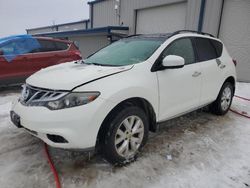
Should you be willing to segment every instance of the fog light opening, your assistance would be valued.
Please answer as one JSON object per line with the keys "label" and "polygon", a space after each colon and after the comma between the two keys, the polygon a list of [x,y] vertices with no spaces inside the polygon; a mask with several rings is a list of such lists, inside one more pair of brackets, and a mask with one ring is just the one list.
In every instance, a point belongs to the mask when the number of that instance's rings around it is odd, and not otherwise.
{"label": "fog light opening", "polygon": [[64,137],[57,135],[55,135],[47,134],[47,138],[51,141],[55,143],[68,143],[68,142]]}

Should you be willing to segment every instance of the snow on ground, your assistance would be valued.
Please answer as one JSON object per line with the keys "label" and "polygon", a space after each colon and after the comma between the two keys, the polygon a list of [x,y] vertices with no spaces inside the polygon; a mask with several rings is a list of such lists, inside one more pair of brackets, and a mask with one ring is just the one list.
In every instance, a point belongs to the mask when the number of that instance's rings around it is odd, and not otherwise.
{"label": "snow on ground", "polygon": [[[58,171],[64,188],[87,187],[108,188],[117,187],[121,188],[134,187],[138,188],[145,187],[159,188],[163,187],[180,188],[184,187],[201,188],[212,188],[216,187],[220,188],[231,187],[243,188],[250,187],[250,120],[239,116],[230,112],[224,117],[220,117],[212,115],[206,109],[194,112],[167,122],[162,125],[158,133],[151,134],[149,141],[137,161],[125,167],[114,167],[107,163],[98,155],[91,156],[78,151],[68,151],[59,149],[49,148]],[[50,188],[54,187],[53,177],[49,169],[43,150],[43,145],[41,141],[25,132],[24,130],[15,128],[9,120],[9,112],[11,105],[11,101],[15,99],[19,95],[17,91],[6,91],[0,94],[0,188]],[[232,108],[250,113],[250,104],[240,99],[235,98],[233,102]],[[236,94],[250,99],[250,84],[242,83],[238,83]]]}

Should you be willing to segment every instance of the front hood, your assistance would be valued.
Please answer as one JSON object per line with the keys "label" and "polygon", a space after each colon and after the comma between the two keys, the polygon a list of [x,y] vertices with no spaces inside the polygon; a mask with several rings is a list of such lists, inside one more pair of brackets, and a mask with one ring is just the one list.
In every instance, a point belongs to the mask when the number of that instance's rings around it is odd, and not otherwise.
{"label": "front hood", "polygon": [[37,87],[49,89],[60,90],[71,90],[76,87],[85,83],[87,83],[97,79],[121,72],[131,69],[133,65],[119,67],[101,66],[81,64],[77,64],[73,62],[68,62],[70,63],[64,63],[59,65],[53,66],[43,69],[42,69],[29,77],[26,81],[27,84]]}

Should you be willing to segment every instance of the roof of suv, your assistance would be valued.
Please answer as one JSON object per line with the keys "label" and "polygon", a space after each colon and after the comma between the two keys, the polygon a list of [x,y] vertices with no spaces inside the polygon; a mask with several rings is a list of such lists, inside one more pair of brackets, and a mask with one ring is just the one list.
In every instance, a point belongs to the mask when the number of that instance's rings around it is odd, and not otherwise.
{"label": "roof of suv", "polygon": [[165,39],[169,38],[172,34],[173,33],[160,33],[156,34],[140,34],[136,35],[128,36],[128,38],[156,38]]}
{"label": "roof of suv", "polygon": [[128,38],[132,37],[133,38],[152,38],[167,39],[175,35],[179,34],[188,33],[192,33],[201,35],[205,35],[211,37],[215,37],[212,34],[201,32],[190,30],[181,30],[171,33],[164,33],[148,34],[141,34],[128,36]]}

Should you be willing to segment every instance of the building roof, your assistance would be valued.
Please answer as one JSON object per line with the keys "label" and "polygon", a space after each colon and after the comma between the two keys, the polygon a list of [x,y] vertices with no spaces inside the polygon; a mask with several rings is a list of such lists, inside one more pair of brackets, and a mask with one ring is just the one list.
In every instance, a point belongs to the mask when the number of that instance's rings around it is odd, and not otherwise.
{"label": "building roof", "polygon": [[101,2],[106,1],[104,0],[95,0],[93,1],[89,1],[88,3],[89,5]]}
{"label": "building roof", "polygon": [[70,31],[52,32],[47,33],[35,34],[32,36],[39,36],[56,37],[64,37],[81,35],[98,34],[113,34],[110,32],[115,31],[128,31],[129,29],[129,27],[121,26],[108,26],[106,27],[102,27],[90,29],[76,30]]}
{"label": "building roof", "polygon": [[57,27],[69,25],[81,23],[85,23],[91,21],[89,19],[85,19],[85,20],[78,21],[65,23],[62,24],[58,24],[46,26],[38,27],[34,28],[26,29],[27,31],[41,29],[55,27]]}

